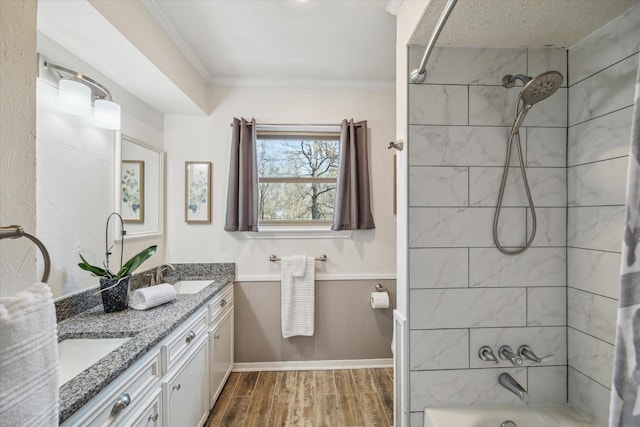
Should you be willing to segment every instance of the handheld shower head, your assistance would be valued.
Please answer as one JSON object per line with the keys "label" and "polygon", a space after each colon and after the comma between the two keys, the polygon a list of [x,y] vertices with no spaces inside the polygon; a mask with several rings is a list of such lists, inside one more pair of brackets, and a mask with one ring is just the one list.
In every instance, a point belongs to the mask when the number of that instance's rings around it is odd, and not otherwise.
{"label": "handheld shower head", "polygon": [[557,71],[548,71],[533,78],[526,83],[520,94],[520,96],[525,106],[530,106],[547,98],[556,92],[562,84],[563,80],[563,76]]}
{"label": "handheld shower head", "polygon": [[[520,93],[519,98],[522,102],[522,108],[518,108],[515,120],[512,129],[512,134],[517,133],[529,110],[533,105],[553,95],[560,87],[563,81],[563,75],[556,71],[548,71],[533,78],[529,78]],[[525,79],[521,79],[523,82],[528,78],[524,75]]]}

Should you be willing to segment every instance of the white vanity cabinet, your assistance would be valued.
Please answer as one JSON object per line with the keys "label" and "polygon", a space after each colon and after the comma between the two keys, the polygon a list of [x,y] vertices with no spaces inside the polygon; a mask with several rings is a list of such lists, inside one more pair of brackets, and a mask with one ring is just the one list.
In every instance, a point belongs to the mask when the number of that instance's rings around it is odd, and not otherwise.
{"label": "white vanity cabinet", "polygon": [[234,357],[233,351],[234,347],[234,321],[233,286],[229,286],[222,294],[213,299],[209,306],[210,325],[209,334],[209,343],[211,356],[210,361],[210,407],[213,407],[232,369]]}
{"label": "white vanity cabinet", "polygon": [[204,424],[233,366],[233,284],[229,284],[205,305],[196,311],[185,321],[102,391],[63,423],[63,427],[76,426],[198,427]]}
{"label": "white vanity cabinet", "polygon": [[195,343],[193,350],[189,352],[185,360],[174,369],[163,379],[162,386],[165,412],[163,417],[165,426],[189,426],[198,427],[203,425],[207,418],[209,410],[209,389],[208,374],[209,370],[208,357],[209,353],[208,338],[205,334],[202,339]]}
{"label": "white vanity cabinet", "polygon": [[162,399],[161,388],[157,387],[151,394],[147,400],[139,405],[140,409],[132,414],[129,418],[122,420],[122,426],[133,427],[161,427],[163,419],[162,416]]}
{"label": "white vanity cabinet", "polygon": [[158,350],[152,350],[103,390],[93,399],[81,408],[64,422],[63,426],[95,426],[128,425],[124,420],[137,411],[140,404],[147,400],[149,395],[156,389],[160,375],[160,363]]}

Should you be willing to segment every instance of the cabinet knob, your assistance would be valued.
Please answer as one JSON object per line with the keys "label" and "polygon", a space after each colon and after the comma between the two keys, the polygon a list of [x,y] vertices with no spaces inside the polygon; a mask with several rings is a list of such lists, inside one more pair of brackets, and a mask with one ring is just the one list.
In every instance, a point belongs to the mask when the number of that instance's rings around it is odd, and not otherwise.
{"label": "cabinet knob", "polygon": [[195,332],[190,330],[186,337],[186,342],[188,343],[192,341],[196,336]]}
{"label": "cabinet knob", "polygon": [[152,421],[154,422],[158,420],[158,418],[159,414],[154,414],[156,415],[151,415],[148,417],[148,421]]}
{"label": "cabinet knob", "polygon": [[220,304],[221,307],[223,307],[227,305],[227,301],[224,299],[223,298]]}
{"label": "cabinet knob", "polygon": [[214,339],[217,340],[219,340],[221,336],[218,334],[216,335],[214,335]]}
{"label": "cabinet knob", "polygon": [[111,416],[114,417],[116,416],[125,408],[131,403],[131,399],[128,393],[122,393],[116,400],[112,408],[111,412]]}
{"label": "cabinet knob", "polygon": [[176,384],[178,385],[174,385],[172,388],[172,390],[180,390],[181,388],[181,384]]}

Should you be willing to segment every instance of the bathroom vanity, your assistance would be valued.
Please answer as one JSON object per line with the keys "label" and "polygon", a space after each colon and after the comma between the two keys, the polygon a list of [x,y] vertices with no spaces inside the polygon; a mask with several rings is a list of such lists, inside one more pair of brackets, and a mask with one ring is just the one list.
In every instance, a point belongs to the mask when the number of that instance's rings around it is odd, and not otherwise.
{"label": "bathroom vanity", "polygon": [[[142,426],[200,426],[204,424],[233,366],[233,274],[210,276],[199,286],[187,286],[184,293],[178,293],[176,301],[144,311],[127,310],[116,313],[104,313],[100,306],[60,322],[58,332],[63,341],[95,341],[94,347],[99,347],[113,338],[119,338],[116,348],[62,385],[60,389],[60,423],[64,426],[100,426],[113,425]],[[66,360],[60,360],[62,369]]]}

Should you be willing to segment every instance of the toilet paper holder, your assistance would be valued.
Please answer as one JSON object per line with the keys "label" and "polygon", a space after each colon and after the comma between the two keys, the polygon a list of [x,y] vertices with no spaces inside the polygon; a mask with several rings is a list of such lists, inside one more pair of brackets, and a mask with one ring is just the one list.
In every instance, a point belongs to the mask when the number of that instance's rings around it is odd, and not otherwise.
{"label": "toilet paper holder", "polygon": [[387,289],[380,284],[379,283],[375,285],[375,287],[376,291],[381,292],[388,292]]}

